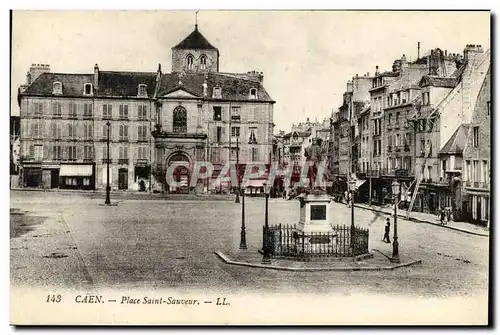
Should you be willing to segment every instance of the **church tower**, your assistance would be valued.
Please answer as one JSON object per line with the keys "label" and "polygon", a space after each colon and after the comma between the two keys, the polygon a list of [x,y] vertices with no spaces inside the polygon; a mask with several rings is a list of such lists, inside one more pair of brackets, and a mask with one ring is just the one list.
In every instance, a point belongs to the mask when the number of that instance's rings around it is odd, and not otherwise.
{"label": "church tower", "polygon": [[208,40],[198,31],[198,24],[196,24],[194,31],[178,44],[172,48],[172,72],[180,72],[184,71],[187,73],[219,72],[219,50],[208,42]]}

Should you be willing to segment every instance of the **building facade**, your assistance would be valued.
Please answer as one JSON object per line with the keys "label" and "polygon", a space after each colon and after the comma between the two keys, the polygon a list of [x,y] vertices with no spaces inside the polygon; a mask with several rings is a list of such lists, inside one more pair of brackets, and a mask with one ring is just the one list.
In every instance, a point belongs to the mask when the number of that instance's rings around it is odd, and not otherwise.
{"label": "building facade", "polygon": [[[21,111],[21,172],[20,185],[26,187],[59,188],[105,189],[107,181],[107,167],[109,162],[111,188],[125,190],[188,192],[192,170],[188,168],[179,168],[174,171],[174,179],[183,186],[170,186],[166,183],[165,174],[169,166],[179,161],[191,168],[196,160],[209,160],[218,172],[225,163],[236,162],[236,148],[238,143],[240,162],[270,162],[272,150],[273,114],[274,102],[263,87],[263,74],[255,71],[237,74],[219,72],[219,51],[205,39],[196,26],[192,33],[172,49],[172,73],[163,73],[160,64],[156,72],[123,72],[101,71],[96,63],[93,74],[65,74],[51,73],[48,65],[33,65],[27,76],[27,84],[20,87],[18,99]],[[197,181],[194,189],[207,191],[211,185],[199,185]],[[109,157],[107,151],[109,133]]]}
{"label": "building facade", "polygon": [[489,227],[491,218],[490,213],[491,171],[491,94],[491,68],[489,68],[476,100],[472,117],[472,121],[468,130],[466,143],[463,153],[463,160],[466,164],[462,164],[463,184],[463,188],[465,193],[462,210],[464,219]]}

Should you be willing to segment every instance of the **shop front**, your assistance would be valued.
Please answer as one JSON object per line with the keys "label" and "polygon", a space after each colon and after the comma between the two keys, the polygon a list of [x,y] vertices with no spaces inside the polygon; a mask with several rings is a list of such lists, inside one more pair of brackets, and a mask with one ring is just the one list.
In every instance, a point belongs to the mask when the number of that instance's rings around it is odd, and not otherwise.
{"label": "shop front", "polygon": [[95,190],[95,165],[85,164],[61,164],[59,174],[60,179],[60,183],[59,187],[65,189],[74,189]]}

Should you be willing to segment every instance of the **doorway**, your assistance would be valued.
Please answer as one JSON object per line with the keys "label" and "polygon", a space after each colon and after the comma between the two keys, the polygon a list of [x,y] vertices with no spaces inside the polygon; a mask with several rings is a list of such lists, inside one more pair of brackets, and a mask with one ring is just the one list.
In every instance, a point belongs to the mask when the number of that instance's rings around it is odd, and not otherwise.
{"label": "doorway", "polygon": [[126,168],[120,168],[119,171],[118,190],[127,190],[128,188],[128,169]]}

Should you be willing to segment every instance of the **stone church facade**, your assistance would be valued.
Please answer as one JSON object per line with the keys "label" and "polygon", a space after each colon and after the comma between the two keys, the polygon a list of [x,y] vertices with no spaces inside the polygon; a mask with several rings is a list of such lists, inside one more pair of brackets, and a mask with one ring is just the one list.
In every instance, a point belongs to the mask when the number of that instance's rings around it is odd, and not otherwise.
{"label": "stone church facade", "polygon": [[[194,31],[172,49],[172,70],[164,73],[159,65],[156,72],[125,72],[101,71],[96,63],[93,74],[53,74],[48,66],[34,66],[28,74],[27,83],[20,88],[18,98],[21,109],[21,169],[20,187],[106,189],[106,164],[110,164],[110,183],[112,189],[179,192],[206,191],[210,188],[207,184],[189,188],[191,173],[190,169],[176,169],[173,177],[181,186],[172,187],[165,183],[165,173],[169,166],[180,161],[192,166],[199,160],[212,162],[215,176],[226,163],[236,163],[238,157],[240,164],[251,162],[271,164],[274,102],[263,86],[263,74],[259,72],[235,73],[220,72],[219,50],[208,42],[196,25]],[[109,126],[110,157],[107,156],[107,134]],[[220,190],[236,185],[212,185]]]}

